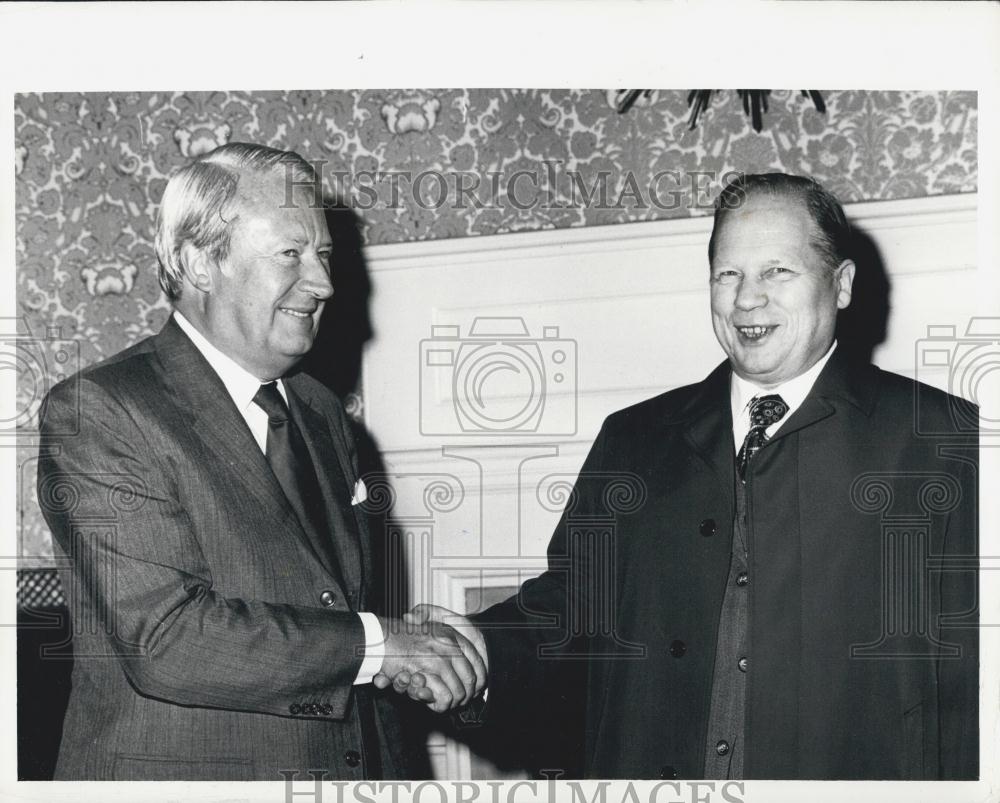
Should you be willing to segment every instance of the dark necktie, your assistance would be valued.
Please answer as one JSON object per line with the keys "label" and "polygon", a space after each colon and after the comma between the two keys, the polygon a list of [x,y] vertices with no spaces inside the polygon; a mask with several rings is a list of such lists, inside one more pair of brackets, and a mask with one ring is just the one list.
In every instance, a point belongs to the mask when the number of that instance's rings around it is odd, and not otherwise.
{"label": "dark necktie", "polygon": [[745,482],[747,466],[756,453],[767,440],[766,429],[783,418],[788,410],[788,406],[780,396],[776,394],[756,397],[750,402],[750,415],[751,427],[737,456],[737,467],[741,481]]}
{"label": "dark necktie", "polygon": [[260,386],[252,400],[268,414],[268,432],[266,442],[266,458],[285,495],[322,560],[332,561],[330,536],[323,511],[323,498],[307,447],[274,381]]}
{"label": "dark necktie", "polygon": [[[253,401],[268,414],[268,432],[266,444],[266,457],[285,494],[321,558],[333,562],[331,538],[323,511],[321,493],[308,449],[277,387],[275,381],[260,386]],[[365,778],[381,779],[381,766],[371,691],[367,688],[360,686],[354,690],[362,738]]]}

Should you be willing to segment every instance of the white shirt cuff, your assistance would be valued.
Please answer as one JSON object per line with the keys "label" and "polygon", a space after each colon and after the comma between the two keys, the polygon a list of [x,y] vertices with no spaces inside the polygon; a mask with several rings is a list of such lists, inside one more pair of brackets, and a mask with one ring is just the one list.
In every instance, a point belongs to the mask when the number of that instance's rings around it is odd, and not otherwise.
{"label": "white shirt cuff", "polygon": [[377,616],[370,612],[359,612],[358,614],[363,624],[365,636],[365,655],[353,685],[368,684],[381,670],[385,653],[385,638],[381,625]]}

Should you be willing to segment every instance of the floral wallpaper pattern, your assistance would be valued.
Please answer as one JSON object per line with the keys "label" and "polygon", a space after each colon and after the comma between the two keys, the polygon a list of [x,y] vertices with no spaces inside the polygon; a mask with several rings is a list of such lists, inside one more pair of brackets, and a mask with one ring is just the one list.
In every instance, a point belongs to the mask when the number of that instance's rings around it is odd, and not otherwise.
{"label": "floral wallpaper pattern", "polygon": [[[251,141],[292,149],[320,163],[328,191],[353,209],[361,222],[363,242],[374,244],[659,219],[711,213],[711,198],[727,172],[780,170],[813,175],[845,202],[894,199],[977,190],[977,97],[974,92],[823,91],[828,112],[821,114],[796,90],[773,90],[762,133],[754,132],[734,92],[718,92],[694,130],[689,129],[686,91],[653,91],[620,116],[614,109],[616,92],[602,90],[319,90],[313,91],[29,94],[15,98],[15,143],[17,300],[23,326],[34,336],[55,331],[79,348],[79,364],[91,364],[160,329],[170,310],[158,287],[152,242],[156,209],[170,172],[195,156],[229,141]],[[21,505],[23,554],[50,555],[43,523],[32,502]],[[37,383],[19,382],[19,409],[30,407]]]}

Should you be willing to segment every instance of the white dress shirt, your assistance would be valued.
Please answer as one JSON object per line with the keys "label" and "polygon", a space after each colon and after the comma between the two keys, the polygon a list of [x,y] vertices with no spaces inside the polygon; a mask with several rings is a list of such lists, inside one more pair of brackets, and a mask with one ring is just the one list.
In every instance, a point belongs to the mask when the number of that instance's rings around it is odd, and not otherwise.
{"label": "white dress shirt", "polygon": [[[265,455],[268,429],[268,417],[265,411],[252,400],[264,382],[251,374],[209,342],[179,311],[174,310],[174,317],[180,327],[189,338],[219,376],[261,450]],[[355,685],[367,683],[381,670],[385,652],[385,640],[381,625],[376,615],[369,612],[358,612],[364,628],[366,644],[365,656],[354,682]],[[277,380],[277,387],[287,405],[287,394],[282,380]]]}
{"label": "white dress shirt", "polygon": [[731,404],[734,442],[736,451],[740,449],[751,427],[749,412],[750,402],[757,396],[780,394],[788,409],[782,419],[768,427],[765,431],[766,437],[771,438],[800,406],[812,388],[817,378],[829,359],[837,345],[835,340],[826,354],[805,372],[775,388],[763,389],[733,373],[731,375]]}

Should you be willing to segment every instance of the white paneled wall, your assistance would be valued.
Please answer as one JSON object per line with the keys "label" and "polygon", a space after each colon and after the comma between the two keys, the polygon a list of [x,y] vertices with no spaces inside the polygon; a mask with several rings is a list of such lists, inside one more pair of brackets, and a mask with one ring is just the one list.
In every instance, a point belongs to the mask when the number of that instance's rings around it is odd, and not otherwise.
{"label": "white paneled wall", "polygon": [[[412,602],[431,601],[463,612],[480,587],[501,592],[543,568],[545,547],[559,514],[566,483],[572,482],[606,414],[673,387],[700,380],[724,357],[712,334],[709,314],[707,249],[711,218],[679,220],[370,247],[366,252],[373,285],[372,318],[375,335],[366,352],[363,367],[366,422],[382,452],[395,496],[395,514],[408,539]],[[891,305],[886,341],[875,351],[874,360],[884,368],[948,387],[951,380],[948,365],[915,367],[929,326],[954,326],[960,336],[982,306],[976,256],[976,195],[960,195],[849,206],[847,215],[874,240],[889,276]],[[431,754],[440,776],[457,777],[485,771],[459,746],[436,739]],[[523,321],[528,336],[512,337],[510,331]]]}

